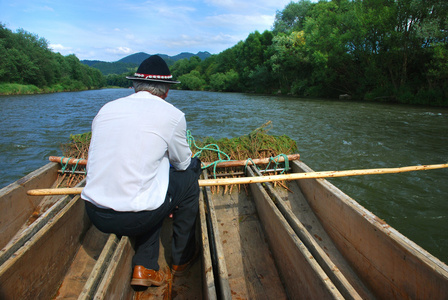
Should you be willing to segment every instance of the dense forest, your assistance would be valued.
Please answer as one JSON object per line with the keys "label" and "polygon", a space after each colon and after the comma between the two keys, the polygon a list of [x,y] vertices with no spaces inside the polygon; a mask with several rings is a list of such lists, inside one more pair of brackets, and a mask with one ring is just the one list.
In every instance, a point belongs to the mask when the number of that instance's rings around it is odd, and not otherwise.
{"label": "dense forest", "polygon": [[106,83],[105,78],[98,69],[92,68],[80,63],[79,59],[74,55],[63,56],[59,53],[55,53],[50,49],[46,40],[21,29],[14,33],[2,24],[0,24],[0,94],[14,94],[67,91],[93,89],[103,87]]}
{"label": "dense forest", "polygon": [[[272,30],[252,33],[243,41],[222,52],[203,59],[196,56],[178,60],[170,67],[175,78],[182,82],[174,87],[182,89],[293,95],[300,97],[348,98],[361,100],[382,101],[440,106],[448,106],[448,2],[444,0],[339,0],[312,2],[307,0],[289,3],[282,11],[277,12]],[[104,77],[92,68],[82,65],[74,55],[64,57],[49,50],[45,40],[22,30],[12,33],[0,24],[0,82],[33,84],[39,87],[55,85],[70,89],[80,86],[90,88],[108,85],[127,87],[131,83],[124,77],[134,71],[121,74],[110,74]]]}
{"label": "dense forest", "polygon": [[183,89],[205,89],[209,90],[291,94],[303,97],[322,97],[337,98],[341,95],[355,99],[398,102],[407,104],[448,105],[448,1],[442,0],[342,0],[311,2],[307,0],[287,4],[284,10],[277,12],[272,31],[254,32],[233,47],[203,61],[193,58],[175,63],[172,68],[173,75],[182,82],[179,87]]}

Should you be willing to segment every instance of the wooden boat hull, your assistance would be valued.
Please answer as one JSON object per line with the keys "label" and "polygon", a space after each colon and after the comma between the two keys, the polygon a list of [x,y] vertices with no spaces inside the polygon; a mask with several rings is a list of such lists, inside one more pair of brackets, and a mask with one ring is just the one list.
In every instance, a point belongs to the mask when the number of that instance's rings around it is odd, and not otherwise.
{"label": "wooden boat hull", "polygon": [[[30,189],[53,187],[57,179],[58,164],[50,163],[5,188],[0,191],[0,206],[11,213],[16,212],[8,208],[18,204],[27,207],[14,216],[6,214],[2,220],[4,246],[0,253],[0,299],[64,299],[68,298],[89,299],[131,299],[135,298],[168,299],[171,294],[185,295],[189,299],[216,299],[211,261],[208,248],[207,233],[201,233],[198,225],[198,234],[203,242],[202,253],[202,262],[195,265],[187,277],[169,280],[169,290],[166,286],[143,290],[133,289],[130,284],[132,270],[131,263],[134,252],[132,240],[128,237],[119,238],[112,234],[105,234],[96,229],[91,223],[86,214],[84,201],[78,196],[30,197],[25,192]],[[167,219],[162,230],[160,265],[164,268],[168,267],[171,238],[171,219]],[[197,224],[206,224],[202,206],[201,221]],[[200,267],[205,265],[208,271],[202,272]],[[208,282],[203,291],[202,281]]]}
{"label": "wooden boat hull", "polygon": [[253,184],[249,193],[234,191],[230,193],[218,192],[214,194],[207,187],[205,193],[207,197],[206,205],[209,209],[208,213],[212,228],[215,253],[212,257],[217,261],[216,266],[217,290],[221,299],[285,299],[289,298],[320,299],[342,298],[340,293],[300,240],[272,201],[261,184]]}
{"label": "wooden boat hull", "polygon": [[0,249],[5,247],[8,243],[30,219],[44,197],[31,197],[26,194],[27,190],[46,186],[48,187],[53,185],[57,178],[58,163],[50,163],[17,181],[0,190]]}
{"label": "wooden boat hull", "polygon": [[28,189],[49,187],[54,186],[57,179],[58,164],[50,163],[8,186],[0,191],[0,206],[7,207],[6,213],[2,219],[2,233],[3,247],[0,253],[0,299],[55,299],[74,294],[80,294],[97,259],[103,248],[108,236],[100,232],[92,226],[85,212],[84,203],[79,197],[66,196],[32,197],[25,194]]}
{"label": "wooden boat hull", "polygon": [[[211,187],[204,187],[201,194],[197,231],[202,251],[201,260],[183,277],[169,277],[167,284],[158,288],[138,289],[130,286],[132,269],[131,262],[134,252],[132,238],[101,233],[91,224],[86,215],[83,201],[77,196],[61,196],[54,198],[27,199],[26,190],[51,187],[56,179],[57,164],[49,164],[0,192],[0,205],[6,209],[18,203],[34,202],[17,226],[11,218],[3,233],[13,237],[5,242],[0,254],[0,299],[58,299],[75,297],[79,299],[166,299],[178,297],[188,299],[377,299],[448,299],[448,270],[447,266],[399,233],[324,179],[297,180],[287,183],[288,189],[267,183],[252,183],[247,190],[222,190],[212,193]],[[162,232],[159,263],[163,269],[169,269],[172,219],[166,218]],[[293,172],[308,172],[313,171],[301,161],[290,162]],[[30,226],[26,224],[38,205],[48,206]],[[247,176],[261,176],[255,167],[249,167]]]}
{"label": "wooden boat hull", "polygon": [[[413,242],[408,239],[327,181],[320,179],[316,180],[298,180],[296,183],[306,198],[308,203],[337,248],[363,281],[378,298],[385,299],[444,299],[448,298],[448,269],[446,265]],[[292,167],[294,172],[308,172],[313,171],[302,162],[294,161]]]}
{"label": "wooden boat hull", "polygon": [[[448,267],[443,263],[395,230],[324,179],[307,179],[288,182],[288,189],[273,186],[268,183],[250,184],[250,193],[245,197],[242,193],[214,194],[206,189],[208,213],[210,220],[215,251],[217,287],[222,299],[271,297],[269,293],[273,291],[277,298],[306,299],[443,299],[448,298]],[[291,163],[293,172],[313,172],[303,162],[295,161]],[[267,246],[256,240],[261,231],[257,226],[245,224],[249,219],[261,225],[263,238],[267,240]],[[248,171],[248,176],[260,176],[252,166]],[[267,264],[276,266],[268,271],[259,266]],[[275,284],[277,278],[281,279],[282,286]]]}

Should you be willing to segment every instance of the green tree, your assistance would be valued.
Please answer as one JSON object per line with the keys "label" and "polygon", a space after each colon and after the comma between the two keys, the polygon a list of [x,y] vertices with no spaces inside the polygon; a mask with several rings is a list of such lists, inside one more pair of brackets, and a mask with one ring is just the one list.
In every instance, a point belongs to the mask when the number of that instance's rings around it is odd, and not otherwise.
{"label": "green tree", "polygon": [[[236,58],[237,64],[234,69],[237,71],[242,82],[241,83],[246,90],[252,90],[250,91],[260,90],[269,91],[272,86],[257,85],[257,82],[272,82],[271,78],[264,77],[254,81],[255,77],[263,73],[264,76],[269,76],[270,65],[265,64],[269,59],[271,55],[270,50],[272,43],[273,35],[271,31],[266,31],[262,34],[257,31],[250,34],[244,42],[239,44],[236,50]],[[257,72],[256,70],[266,70],[266,72]]]}
{"label": "green tree", "polygon": [[65,86],[65,89],[81,89],[101,87],[104,83],[104,78],[99,71],[81,64],[76,56],[72,55],[64,57],[58,53],[54,53],[48,48],[48,43],[45,39],[21,29],[14,33],[8,29],[2,24],[0,24],[0,82],[7,83],[16,83],[26,85],[34,85],[46,91],[51,90],[51,86]]}
{"label": "green tree", "polygon": [[201,76],[199,72],[195,70],[194,70],[189,73],[181,76],[177,79],[182,83],[179,84],[182,89],[189,90],[202,90],[206,84],[205,80],[201,78]]}
{"label": "green tree", "polygon": [[239,77],[237,72],[233,70],[231,70],[225,73],[216,73],[210,76],[210,86],[212,90],[219,91],[223,91],[232,92],[237,91],[238,87],[238,85]]}
{"label": "green tree", "polygon": [[285,33],[289,34],[293,31],[299,31],[303,30],[305,24],[306,18],[310,16],[310,10],[314,4],[308,0],[301,0],[297,2],[291,2],[281,11],[277,11],[273,27],[273,34]]}
{"label": "green tree", "polygon": [[176,78],[180,77],[182,75],[187,74],[199,67],[201,60],[198,56],[193,56],[188,59],[186,58],[176,61],[170,69],[173,76]]}

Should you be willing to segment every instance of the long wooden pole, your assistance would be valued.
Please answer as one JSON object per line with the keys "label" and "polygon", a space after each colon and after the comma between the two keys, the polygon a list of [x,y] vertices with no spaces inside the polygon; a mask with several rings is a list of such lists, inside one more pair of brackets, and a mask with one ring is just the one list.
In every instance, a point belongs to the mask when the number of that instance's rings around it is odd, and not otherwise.
{"label": "long wooden pole", "polygon": [[[229,167],[243,166],[247,165],[251,165],[256,164],[254,165],[263,164],[268,164],[273,158],[264,158],[247,160],[227,161],[220,162],[216,164],[216,167],[222,168]],[[300,158],[300,154],[290,154],[292,155],[287,155],[288,161],[299,160]],[[274,160],[277,162],[284,162],[285,160],[284,156],[280,156]],[[204,162],[203,164],[208,167],[213,165],[209,162]]]}
{"label": "long wooden pole", "polygon": [[[225,185],[244,184],[257,183],[281,181],[285,181],[302,179],[323,178],[343,177],[352,176],[368,175],[385,174],[437,169],[444,168],[448,168],[448,164],[435,164],[433,165],[426,165],[392,168],[370,169],[335,171],[312,172],[277,175],[254,177],[227,178],[223,179],[207,179],[199,180],[199,186],[212,186]],[[80,194],[83,188],[59,188],[57,189],[41,189],[29,190],[27,193],[34,196],[51,195]]]}
{"label": "long wooden pole", "polygon": [[53,156],[49,156],[49,161],[54,162],[65,164],[71,164],[86,165],[87,163],[87,159],[81,159],[64,157]]}
{"label": "long wooden pole", "polygon": [[[258,164],[268,164],[272,158],[263,158],[248,160],[225,161],[217,163],[215,166],[219,168],[232,167],[249,165]],[[87,165],[87,159],[66,158],[55,156],[50,156],[48,161],[61,163],[61,159],[63,164],[70,164]],[[287,155],[288,161],[296,160],[300,159],[300,154],[293,154]],[[284,162],[285,160],[284,156],[280,156],[274,161],[279,162]],[[205,166],[210,167],[214,165],[209,162],[202,162]]]}

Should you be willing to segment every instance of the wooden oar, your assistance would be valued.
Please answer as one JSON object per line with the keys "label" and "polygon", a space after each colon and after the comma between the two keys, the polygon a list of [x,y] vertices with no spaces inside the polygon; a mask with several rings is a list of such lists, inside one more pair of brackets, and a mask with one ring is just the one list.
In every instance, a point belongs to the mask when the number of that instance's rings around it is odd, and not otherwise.
{"label": "wooden oar", "polygon": [[[225,185],[244,184],[268,182],[283,181],[302,179],[323,178],[342,177],[351,176],[368,175],[383,174],[398,173],[414,171],[448,168],[448,164],[436,164],[434,165],[427,165],[393,168],[371,169],[336,171],[310,172],[304,173],[299,173],[254,177],[247,177],[218,179],[209,179],[199,180],[199,186],[212,186]],[[80,194],[83,188],[60,188],[58,189],[41,189],[29,190],[27,193],[34,196],[51,195]]]}
{"label": "wooden oar", "polygon": [[[232,167],[249,165],[258,164],[268,164],[272,158],[264,158],[248,160],[226,161],[220,162],[215,165],[219,168]],[[52,162],[56,162],[61,163],[62,159],[62,164],[73,164],[84,165],[88,164],[86,159],[64,158],[56,156],[50,156],[49,159]],[[294,154],[290,155],[286,155],[289,161],[296,160],[300,159],[300,154]],[[280,156],[274,161],[279,162],[284,162],[285,160],[283,156]],[[210,167],[214,165],[209,162],[203,162],[204,165]]]}

